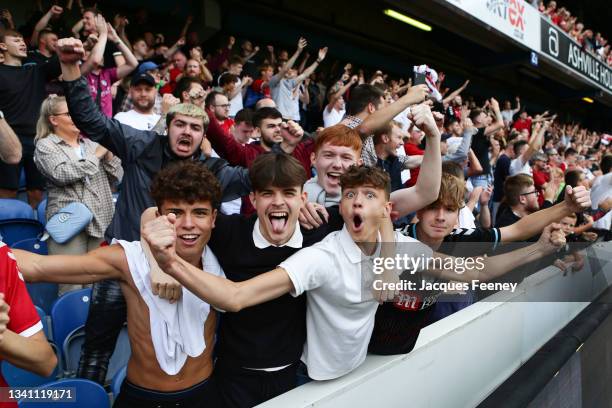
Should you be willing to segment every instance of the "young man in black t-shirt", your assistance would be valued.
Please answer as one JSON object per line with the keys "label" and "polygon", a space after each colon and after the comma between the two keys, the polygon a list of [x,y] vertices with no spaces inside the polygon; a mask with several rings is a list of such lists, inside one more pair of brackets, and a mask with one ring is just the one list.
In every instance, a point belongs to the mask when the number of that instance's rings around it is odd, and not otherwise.
{"label": "young man in black t-shirt", "polygon": [[51,58],[48,62],[41,64],[21,64],[27,57],[27,47],[21,34],[12,30],[5,30],[0,36],[0,51],[4,57],[4,63],[0,65],[0,108],[9,124],[18,136],[23,147],[23,154],[21,162],[17,165],[8,165],[0,162],[0,197],[9,198],[15,198],[17,193],[21,168],[25,169],[29,203],[35,208],[42,199],[42,192],[45,184],[45,180],[36,167],[33,160],[34,144],[34,138],[36,131],[36,125],[40,112],[40,107],[46,95],[45,86],[48,81],[60,76],[60,66],[57,58]]}
{"label": "young man in black t-shirt", "polygon": [[[462,181],[451,175],[443,173],[438,200],[425,208],[417,211],[418,223],[405,225],[400,232],[426,244],[434,250],[445,254],[464,257],[492,253],[499,243],[522,241],[541,233],[548,224],[562,220],[565,216],[590,208],[590,194],[585,188],[575,188],[564,202],[525,217],[515,224],[500,228],[487,229],[483,228],[455,228],[458,222],[459,210],[464,204],[464,185]],[[397,301],[386,303],[379,308],[369,351],[380,354],[395,354],[406,353],[412,350],[421,328],[430,323],[458,311],[472,303],[472,296],[457,298],[438,303],[438,294],[432,294],[421,291],[416,293],[403,293]],[[458,243],[471,243],[459,247]]]}

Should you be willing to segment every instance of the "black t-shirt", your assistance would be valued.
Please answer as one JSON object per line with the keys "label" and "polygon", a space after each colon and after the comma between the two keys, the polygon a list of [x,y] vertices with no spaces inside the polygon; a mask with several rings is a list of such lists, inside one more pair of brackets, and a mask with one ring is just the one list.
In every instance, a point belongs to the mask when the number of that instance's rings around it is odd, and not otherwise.
{"label": "black t-shirt", "polygon": [[54,57],[44,64],[27,64],[20,66],[11,66],[0,63],[0,108],[3,112],[8,123],[19,137],[26,138],[34,138],[36,131],[36,124],[40,114],[40,109],[42,102],[46,97],[45,84],[49,81],[58,77],[61,72],[58,57]]}
{"label": "black t-shirt", "polygon": [[503,186],[506,178],[508,177],[511,160],[506,154],[501,154],[497,160],[494,172],[494,188],[492,198],[493,202],[501,202],[504,196],[504,191]]}
{"label": "black t-shirt", "polygon": [[487,136],[485,136],[485,128],[479,128],[476,134],[473,136],[471,146],[483,169],[483,175],[489,174],[490,170],[490,164],[488,155],[488,151],[490,144],[489,140]]}
{"label": "black t-shirt", "polygon": [[[377,310],[373,332],[369,345],[369,351],[374,354],[386,355],[403,354],[410,352],[414,347],[421,329],[427,325],[434,306],[442,292],[418,290],[416,291],[402,291],[398,300],[394,302],[387,302],[379,306]],[[456,256],[472,256],[479,255],[492,251],[501,240],[500,230],[496,228],[491,229],[477,228],[468,229],[463,228],[455,230],[444,238],[443,243],[438,252]],[[416,224],[408,224],[399,230],[404,235],[417,239],[417,233]],[[411,277],[408,275],[401,275],[402,280]],[[417,279],[416,288],[420,287],[420,279]],[[470,243],[470,245],[461,246],[457,243]]]}
{"label": "black t-shirt", "polygon": [[[278,298],[249,308],[236,313],[227,312],[222,314],[217,349],[218,357],[232,366],[250,368],[268,368],[279,367],[299,361],[306,337],[305,314],[306,301],[304,296],[295,297],[286,294]],[[300,249],[287,246],[260,249],[255,246],[252,235],[257,217],[253,216],[248,218],[238,215],[227,216],[221,215],[216,218],[216,225],[208,244],[218,259],[228,279],[238,282],[244,281],[274,269],[284,260]],[[343,224],[336,207],[326,208],[330,214],[329,223],[311,231],[302,229],[303,239],[303,247],[307,247],[321,240],[330,232],[341,229]]]}

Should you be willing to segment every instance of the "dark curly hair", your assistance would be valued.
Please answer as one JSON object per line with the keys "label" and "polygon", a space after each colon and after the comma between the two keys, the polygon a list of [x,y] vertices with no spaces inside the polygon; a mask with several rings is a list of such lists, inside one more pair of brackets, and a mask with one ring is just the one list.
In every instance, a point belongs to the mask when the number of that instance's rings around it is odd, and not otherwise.
{"label": "dark curly hair", "polygon": [[217,208],[220,202],[221,196],[221,188],[217,179],[209,169],[198,161],[189,161],[185,160],[170,165],[161,170],[156,176],[153,181],[150,189],[151,195],[159,209],[164,202],[169,200],[176,201],[185,201],[191,204],[197,201],[209,201],[213,208]]}
{"label": "dark curly hair", "polygon": [[370,186],[377,189],[381,189],[385,191],[387,200],[389,199],[391,191],[390,179],[389,175],[382,170],[376,167],[357,166],[353,164],[340,178],[340,184],[342,189],[359,187],[364,186]]}

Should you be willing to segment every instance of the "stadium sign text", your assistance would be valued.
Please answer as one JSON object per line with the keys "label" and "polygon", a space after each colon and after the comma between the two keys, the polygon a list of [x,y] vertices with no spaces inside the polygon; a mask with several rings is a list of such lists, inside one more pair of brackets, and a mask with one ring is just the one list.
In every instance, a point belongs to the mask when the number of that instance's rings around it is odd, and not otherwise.
{"label": "stadium sign text", "polygon": [[538,11],[523,0],[444,0],[448,3],[460,9],[484,23],[507,36],[517,41],[532,50],[539,51],[540,47],[540,16]]}
{"label": "stadium sign text", "polygon": [[608,92],[612,92],[612,70],[594,55],[583,50],[579,44],[575,42],[559,29],[543,19],[541,28],[542,32],[541,37],[541,51],[576,72],[585,76],[595,82]]}

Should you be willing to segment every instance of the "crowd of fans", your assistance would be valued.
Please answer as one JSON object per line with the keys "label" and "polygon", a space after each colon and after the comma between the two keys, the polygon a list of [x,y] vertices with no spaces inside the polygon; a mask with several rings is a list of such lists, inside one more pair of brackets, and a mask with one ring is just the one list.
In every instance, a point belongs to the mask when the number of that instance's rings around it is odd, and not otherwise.
{"label": "crowd of fans", "polygon": [[[112,15],[68,1],[65,6],[52,5],[28,31],[18,31],[9,11],[2,10],[0,34],[0,170],[0,198],[17,198],[21,170],[25,172],[29,204],[35,209],[46,195],[46,220],[51,220],[65,205],[82,202],[92,214],[91,222],[67,240],[49,239],[50,256],[83,255],[77,258],[36,256],[0,246],[3,289],[19,287],[0,302],[0,357],[47,375],[48,344],[39,339],[38,322],[24,298],[25,285],[17,277],[17,266],[26,280],[64,283],[61,292],[95,281],[78,375],[103,384],[117,336],[127,318],[133,342],[128,376],[115,406],[155,406],[159,399],[195,406],[205,398],[213,406],[253,406],[295,387],[299,381],[333,379],[346,374],[362,363],[366,353],[394,354],[411,352],[421,328],[474,302],[478,295],[469,290],[456,294],[436,292],[415,300],[413,293],[376,293],[377,299],[361,302],[358,257],[375,253],[372,241],[412,243],[408,253],[442,253],[450,259],[461,254],[443,249],[443,243],[481,242],[490,244],[479,253],[490,253],[486,274],[443,272],[438,278],[455,281],[495,279],[570,242],[588,242],[610,238],[612,195],[612,136],[561,120],[553,112],[528,112],[518,96],[514,101],[481,100],[468,95],[469,80],[454,91],[445,86],[445,74],[422,64],[404,78],[330,59],[327,46],[313,51],[302,37],[289,50],[225,36],[216,50],[202,46],[190,16],[173,44],[168,34],[150,31],[146,13]],[[609,45],[552,2],[540,9],[591,52],[610,62]],[[580,270],[584,263],[579,252],[567,251],[552,261],[558,268]],[[497,244],[520,241],[532,245],[509,253],[495,253]],[[36,337],[34,341],[17,345],[12,334]],[[222,314],[213,364],[217,314]]]}
{"label": "crowd of fans", "polygon": [[554,24],[558,26],[581,46],[585,51],[589,52],[612,67],[612,55],[608,41],[600,32],[595,32],[591,29],[584,27],[584,23],[579,21],[577,16],[573,16],[567,8],[562,6],[558,8],[557,1],[551,0],[546,4],[541,0],[537,2],[537,9]]}

